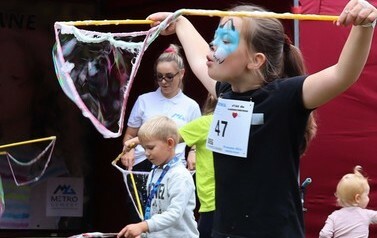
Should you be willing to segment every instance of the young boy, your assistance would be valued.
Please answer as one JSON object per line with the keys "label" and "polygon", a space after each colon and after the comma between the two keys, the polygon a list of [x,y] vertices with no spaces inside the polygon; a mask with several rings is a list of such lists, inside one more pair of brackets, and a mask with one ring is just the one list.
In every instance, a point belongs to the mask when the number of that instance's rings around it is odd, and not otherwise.
{"label": "young boy", "polygon": [[190,173],[175,155],[175,148],[179,140],[178,128],[175,122],[165,116],[159,116],[150,119],[141,126],[138,132],[138,140],[145,150],[145,154],[148,160],[152,162],[153,166],[147,181],[148,197],[145,208],[145,220],[139,223],[127,225],[119,232],[117,237],[141,237],[142,233],[144,237],[163,237],[198,238],[199,234],[193,211],[196,205],[194,181]]}

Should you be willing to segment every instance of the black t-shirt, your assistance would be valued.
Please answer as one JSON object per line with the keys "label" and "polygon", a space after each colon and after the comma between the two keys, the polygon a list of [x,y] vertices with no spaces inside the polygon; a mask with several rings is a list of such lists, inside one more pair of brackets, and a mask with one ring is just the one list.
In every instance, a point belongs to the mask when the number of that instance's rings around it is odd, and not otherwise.
{"label": "black t-shirt", "polygon": [[248,146],[248,158],[235,157],[214,152],[214,159],[216,187],[216,209],[214,223],[214,237],[290,238],[297,238],[304,237],[304,225],[298,178],[300,151],[300,145],[304,139],[304,134],[310,110],[305,109],[302,100],[302,87],[305,77],[301,76],[292,78],[276,80],[259,89],[243,93],[236,93],[231,90],[231,85],[217,82],[216,89],[218,96],[225,99],[245,100],[251,100],[255,103],[253,113],[263,113],[264,122],[260,125],[251,125]]}

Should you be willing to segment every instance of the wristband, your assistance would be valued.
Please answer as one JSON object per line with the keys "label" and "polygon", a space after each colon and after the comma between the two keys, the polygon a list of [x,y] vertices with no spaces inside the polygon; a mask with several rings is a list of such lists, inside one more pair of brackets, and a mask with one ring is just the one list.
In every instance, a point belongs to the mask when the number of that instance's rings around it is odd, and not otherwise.
{"label": "wristband", "polygon": [[359,25],[366,28],[370,27],[375,28],[376,22],[376,20],[375,20],[372,22],[361,25]]}

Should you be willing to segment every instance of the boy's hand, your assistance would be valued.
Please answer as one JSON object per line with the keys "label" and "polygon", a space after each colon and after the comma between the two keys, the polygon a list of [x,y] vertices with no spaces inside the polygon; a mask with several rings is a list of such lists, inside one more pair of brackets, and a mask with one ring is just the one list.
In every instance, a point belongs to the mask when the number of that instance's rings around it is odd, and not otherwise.
{"label": "boy's hand", "polygon": [[128,225],[125,227],[118,233],[117,238],[125,237],[126,238],[140,238],[142,233],[148,231],[148,226],[146,222],[144,221],[137,223]]}

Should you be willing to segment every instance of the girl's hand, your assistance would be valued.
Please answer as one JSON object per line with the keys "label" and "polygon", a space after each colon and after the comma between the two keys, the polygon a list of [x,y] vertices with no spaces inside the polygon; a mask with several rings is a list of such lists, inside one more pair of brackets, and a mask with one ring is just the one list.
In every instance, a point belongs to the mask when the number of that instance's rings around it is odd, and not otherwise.
{"label": "girl's hand", "polygon": [[356,25],[354,26],[374,27],[377,17],[377,9],[372,5],[368,2],[364,0],[352,0],[350,1],[349,1],[340,15],[339,18],[336,23],[338,25],[342,25],[347,26],[351,24]]}
{"label": "girl's hand", "polygon": [[[148,16],[146,20],[150,20],[154,21],[151,25],[151,27],[158,26],[160,23],[173,14],[174,13],[168,12],[157,12],[159,13],[154,13]],[[176,24],[182,17],[183,16],[179,16],[177,19],[170,23],[170,24],[165,30],[161,31],[160,35],[170,35],[175,34],[176,30]]]}

